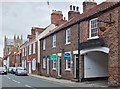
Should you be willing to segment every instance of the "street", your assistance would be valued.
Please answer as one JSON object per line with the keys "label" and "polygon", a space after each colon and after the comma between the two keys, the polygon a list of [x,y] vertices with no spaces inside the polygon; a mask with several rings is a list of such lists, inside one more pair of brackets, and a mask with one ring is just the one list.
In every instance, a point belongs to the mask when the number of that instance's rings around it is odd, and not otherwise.
{"label": "street", "polygon": [[61,84],[56,83],[41,79],[35,77],[27,76],[16,76],[12,74],[8,74],[8,75],[0,75],[1,76],[2,76],[2,87],[26,87],[34,89],[37,89],[34,87],[66,87],[63,85],[59,85]]}

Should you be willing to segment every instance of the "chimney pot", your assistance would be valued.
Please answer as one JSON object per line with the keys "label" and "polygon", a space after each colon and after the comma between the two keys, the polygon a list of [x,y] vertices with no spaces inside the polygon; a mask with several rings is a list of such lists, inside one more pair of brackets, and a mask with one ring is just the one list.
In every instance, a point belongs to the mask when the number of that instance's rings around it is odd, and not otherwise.
{"label": "chimney pot", "polygon": [[73,11],[75,11],[75,6],[73,6]]}
{"label": "chimney pot", "polygon": [[76,10],[79,11],[79,7],[77,5]]}
{"label": "chimney pot", "polygon": [[72,5],[70,5],[70,11],[72,11]]}

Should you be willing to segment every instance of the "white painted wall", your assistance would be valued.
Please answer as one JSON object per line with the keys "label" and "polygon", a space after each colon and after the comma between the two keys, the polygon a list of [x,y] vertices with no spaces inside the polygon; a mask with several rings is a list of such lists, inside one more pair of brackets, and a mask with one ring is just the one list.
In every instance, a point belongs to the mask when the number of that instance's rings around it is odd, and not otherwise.
{"label": "white painted wall", "polygon": [[107,54],[106,54],[102,52],[90,52],[84,55],[84,78],[88,78],[101,77],[107,77],[108,75],[108,58]]}
{"label": "white painted wall", "polygon": [[38,43],[38,63],[40,63],[40,43],[39,39],[40,39],[50,32],[52,30],[57,27],[53,24],[50,24],[42,33],[38,35],[37,39]]}

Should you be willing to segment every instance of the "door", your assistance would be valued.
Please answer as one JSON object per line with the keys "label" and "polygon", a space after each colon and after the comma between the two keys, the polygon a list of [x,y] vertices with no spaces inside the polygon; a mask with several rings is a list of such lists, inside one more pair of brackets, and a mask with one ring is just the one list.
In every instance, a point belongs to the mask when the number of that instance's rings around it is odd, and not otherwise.
{"label": "door", "polygon": [[49,58],[47,58],[47,74],[49,77],[50,73],[50,67]]}
{"label": "door", "polygon": [[76,67],[77,69],[76,64],[76,60],[78,60],[78,55],[75,55],[74,58],[74,78],[76,78],[76,69],[77,71]]}
{"label": "door", "polygon": [[58,76],[61,76],[61,57],[59,55],[58,60]]}
{"label": "door", "polygon": [[29,73],[31,73],[31,62],[29,62]]}

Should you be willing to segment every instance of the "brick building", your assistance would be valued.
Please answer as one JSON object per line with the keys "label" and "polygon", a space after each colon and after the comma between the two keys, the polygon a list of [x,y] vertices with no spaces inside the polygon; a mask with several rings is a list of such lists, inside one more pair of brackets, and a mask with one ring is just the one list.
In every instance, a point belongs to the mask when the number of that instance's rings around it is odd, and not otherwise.
{"label": "brick building", "polygon": [[23,44],[21,46],[21,52],[22,50],[21,58],[22,62],[21,60],[22,64],[22,67],[27,68],[28,72],[34,74],[38,74],[38,59],[37,61],[38,57],[37,58],[38,54],[38,46],[37,39],[36,39],[38,35],[44,31],[44,29],[42,28],[36,27],[32,27],[31,32],[31,34],[26,37],[28,37],[28,41],[27,41]]}
{"label": "brick building", "polygon": [[[81,15],[78,11],[78,7],[72,6],[70,6],[70,11],[68,12],[68,16],[69,20],[66,22],[60,25],[45,36],[41,39],[41,44],[40,42],[41,48],[40,60],[41,62],[41,75],[54,77],[56,78],[60,78],[72,80],[78,78],[78,70],[76,67],[77,63],[79,62],[79,77],[81,81],[86,79],[95,78],[108,78],[108,82],[109,86],[120,86],[120,50],[119,52],[120,44],[120,2],[104,2],[98,5],[97,4],[96,2],[85,1],[84,3],[83,1],[83,12]],[[80,40],[80,45],[79,43]],[[79,52],[77,51],[80,50]],[[78,60],[79,57],[79,61]]]}

